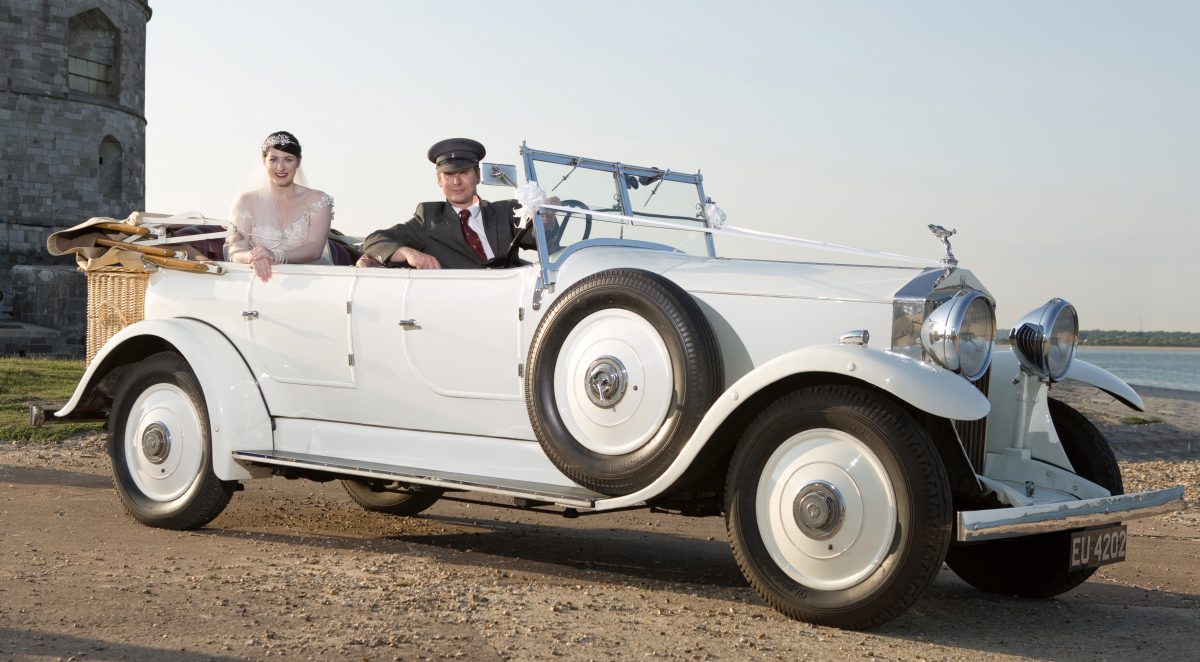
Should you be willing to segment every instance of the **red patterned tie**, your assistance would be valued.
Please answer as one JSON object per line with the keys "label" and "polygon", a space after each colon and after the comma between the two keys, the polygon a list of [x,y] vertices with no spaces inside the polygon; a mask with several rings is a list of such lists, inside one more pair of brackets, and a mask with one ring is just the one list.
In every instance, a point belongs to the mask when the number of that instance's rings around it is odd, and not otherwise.
{"label": "red patterned tie", "polygon": [[481,262],[487,261],[486,255],[479,236],[468,224],[472,213],[467,209],[462,209],[459,213],[464,238],[477,255]]}

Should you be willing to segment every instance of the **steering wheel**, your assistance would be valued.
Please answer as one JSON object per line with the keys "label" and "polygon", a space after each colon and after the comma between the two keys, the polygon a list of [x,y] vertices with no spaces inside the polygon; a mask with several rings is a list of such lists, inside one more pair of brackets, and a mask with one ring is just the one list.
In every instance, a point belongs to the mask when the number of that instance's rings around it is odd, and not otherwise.
{"label": "steering wheel", "polygon": [[521,228],[514,237],[504,255],[498,255],[483,265],[487,269],[498,268],[510,268],[522,262],[518,257],[518,253],[522,242],[525,237],[531,230],[533,226],[533,220]]}
{"label": "steering wheel", "polygon": [[[509,268],[522,262],[518,257],[521,242],[532,229],[535,222],[541,222],[538,217],[528,223],[518,231],[507,250],[504,256],[497,256],[485,264],[485,268]],[[548,236],[548,251],[557,250],[568,220],[577,212],[565,212],[566,216],[560,221],[558,226]],[[586,204],[578,200],[571,199],[560,201],[559,206],[571,207],[586,210],[591,210]],[[582,240],[589,239],[592,227],[592,216],[588,214],[583,214],[585,225]]]}
{"label": "steering wheel", "polygon": [[[556,251],[560,246],[560,242],[565,232],[568,222],[576,212],[564,212],[565,216],[560,220],[558,226],[548,238],[548,251]],[[569,199],[560,201],[559,206],[570,207],[590,211],[589,207],[581,201],[573,199]],[[582,236],[581,241],[589,239],[592,228],[592,216],[589,214],[582,214],[585,224],[584,230]]]}

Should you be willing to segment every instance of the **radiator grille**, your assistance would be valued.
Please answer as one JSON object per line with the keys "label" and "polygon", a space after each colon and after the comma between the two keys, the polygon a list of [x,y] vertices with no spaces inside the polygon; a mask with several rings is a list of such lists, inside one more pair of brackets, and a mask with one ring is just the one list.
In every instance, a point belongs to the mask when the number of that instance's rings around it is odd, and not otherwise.
{"label": "radiator grille", "polygon": [[[969,459],[976,473],[982,473],[984,468],[984,462],[986,455],[987,417],[974,421],[954,421],[954,425]],[[980,378],[972,382],[984,395],[988,396],[991,368]]]}

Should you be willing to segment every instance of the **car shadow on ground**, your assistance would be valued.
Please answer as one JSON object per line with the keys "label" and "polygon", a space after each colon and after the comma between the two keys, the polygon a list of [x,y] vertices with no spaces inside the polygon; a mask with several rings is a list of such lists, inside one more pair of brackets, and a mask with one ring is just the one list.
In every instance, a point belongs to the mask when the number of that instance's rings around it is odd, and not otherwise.
{"label": "car shadow on ground", "polygon": [[[293,547],[339,548],[362,552],[431,554],[441,564],[509,570],[587,584],[634,585],[655,591],[770,609],[742,578],[723,540],[707,541],[674,534],[610,528],[583,531],[573,528],[442,516],[421,520],[474,528],[476,532],[451,531],[445,534],[410,534],[363,537],[206,529],[199,534],[270,542]],[[989,654],[1047,659],[1047,647],[1062,649],[1064,642],[1080,653],[1071,659],[1129,657],[1164,646],[1182,646],[1195,637],[1197,596],[1109,583],[1090,583],[1056,599],[1034,600],[989,594],[973,589],[944,567],[931,588],[907,611],[889,623],[865,632],[863,636],[910,641]],[[1156,624],[1153,633],[1127,624],[1132,608],[1152,610]]]}
{"label": "car shadow on ground", "polygon": [[240,657],[214,656],[208,653],[194,653],[173,648],[169,650],[107,640],[71,636],[34,630],[25,630],[9,627],[0,627],[0,654],[14,654],[28,658],[87,659],[129,659],[143,661],[198,662],[204,661],[229,662],[244,659]]}
{"label": "car shadow on ground", "polygon": [[502,568],[566,578],[625,583],[636,580],[745,589],[749,588],[732,557],[728,544],[722,540],[707,540],[670,533],[606,527],[590,529],[471,518],[439,516],[419,518],[426,525],[411,533],[351,536],[321,532],[305,533],[217,528],[200,529],[197,534],[273,542],[284,545],[342,549],[381,553],[411,553],[416,546],[422,552],[434,554],[439,562],[476,567]]}
{"label": "car shadow on ground", "polygon": [[728,543],[722,538],[704,538],[669,532],[649,531],[619,527],[560,526],[550,515],[544,522],[531,523],[446,516],[429,518],[441,523],[469,529],[444,533],[407,534],[388,536],[393,539],[439,548],[483,553],[525,563],[533,562],[550,566],[565,566],[580,570],[601,571],[629,578],[692,583],[725,587],[748,587],[735,562]]}
{"label": "car shadow on ground", "polygon": [[94,489],[111,489],[113,484],[110,476],[106,474],[102,475],[72,472],[46,468],[5,465],[0,465],[0,483],[27,485],[50,485]]}

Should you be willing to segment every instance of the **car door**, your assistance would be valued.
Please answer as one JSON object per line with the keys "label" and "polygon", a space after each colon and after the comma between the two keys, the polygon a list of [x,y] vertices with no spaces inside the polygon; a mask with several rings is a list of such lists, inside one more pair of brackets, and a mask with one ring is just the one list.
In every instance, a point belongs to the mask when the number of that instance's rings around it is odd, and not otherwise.
{"label": "car door", "polygon": [[354,330],[363,360],[360,364],[364,394],[372,400],[366,423],[439,432],[529,437],[531,432],[524,406],[519,365],[524,359],[521,332],[521,300],[536,275],[531,267],[501,270],[402,270],[402,274],[371,272],[363,273],[355,293]]}
{"label": "car door", "polygon": [[260,384],[274,415],[335,420],[339,417],[328,394],[331,389],[352,389],[356,387],[356,374],[350,324],[349,304],[353,296],[355,269],[298,266],[276,267],[270,281],[263,282],[256,278],[250,279],[245,312],[247,335],[261,371]]}

